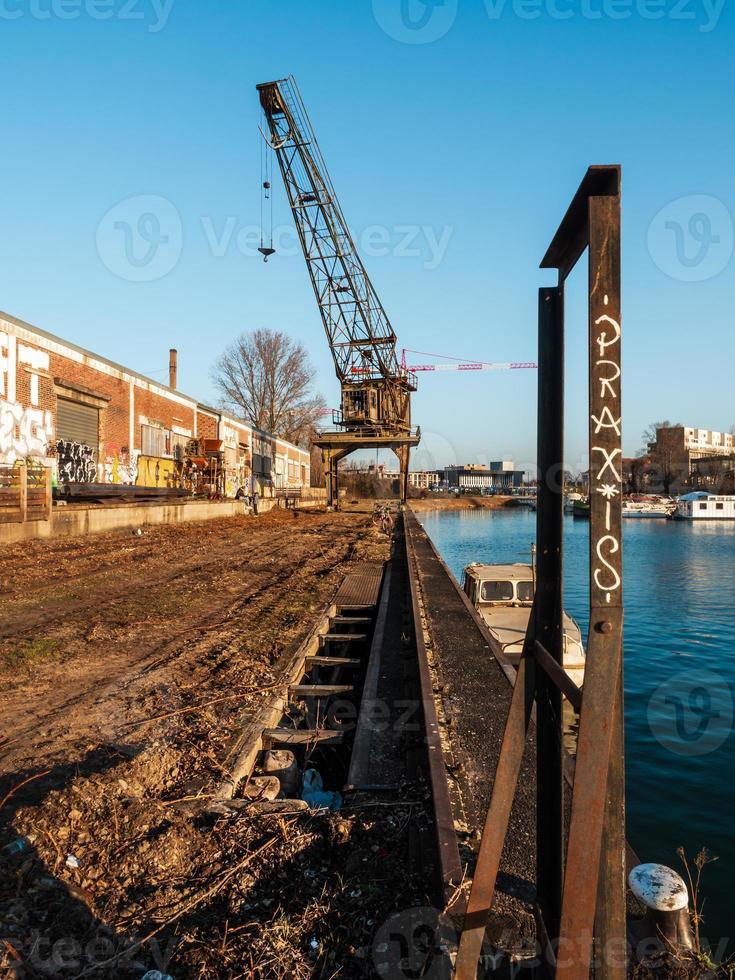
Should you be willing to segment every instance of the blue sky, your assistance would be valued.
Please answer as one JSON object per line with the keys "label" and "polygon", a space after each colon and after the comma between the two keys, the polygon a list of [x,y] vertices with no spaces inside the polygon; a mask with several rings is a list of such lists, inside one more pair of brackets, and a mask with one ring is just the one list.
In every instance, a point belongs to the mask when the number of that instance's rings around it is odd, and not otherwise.
{"label": "blue sky", "polygon": [[[338,404],[338,391],[325,339],[279,182],[274,188],[274,218],[283,250],[265,266],[255,252],[260,194],[257,83],[293,72],[302,90],[348,221],[367,252],[366,263],[403,347],[485,360],[535,360],[537,287],[553,280],[537,266],[588,164],[621,163],[624,169],[623,288],[625,449],[635,453],[644,426],[659,418],[728,431],[735,422],[732,379],[733,216],[735,208],[733,116],[735,29],[734,5],[715,0],[449,0],[434,6],[412,0],[304,0],[0,0],[0,49],[3,67],[0,309],[164,380],[169,345],[179,348],[181,390],[212,400],[209,367],[238,332],[260,326],[282,329],[307,343],[328,404]],[[430,465],[507,456],[529,466],[535,457],[535,372],[423,376],[413,415],[426,435],[416,461]],[[569,283],[567,460],[572,469],[585,466],[585,267]],[[124,226],[135,236],[140,212],[158,215],[132,244],[137,265],[125,265]],[[168,240],[149,264],[145,238]]]}

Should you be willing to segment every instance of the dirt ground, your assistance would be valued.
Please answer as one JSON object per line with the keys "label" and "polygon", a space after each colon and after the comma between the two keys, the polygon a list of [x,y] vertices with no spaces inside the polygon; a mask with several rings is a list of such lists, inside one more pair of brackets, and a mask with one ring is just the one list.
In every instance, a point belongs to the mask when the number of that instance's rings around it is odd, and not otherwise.
{"label": "dirt ground", "polygon": [[139,977],[152,968],[175,977],[369,977],[371,943],[381,921],[394,910],[422,903],[421,885],[411,879],[402,858],[409,826],[420,827],[425,799],[413,786],[399,802],[348,807],[334,815],[267,818],[208,816],[198,807],[225,774],[234,738],[278,679],[282,667],[355,561],[387,557],[388,544],[365,515],[275,511],[267,515],[22,545],[4,549],[0,565],[0,977]]}

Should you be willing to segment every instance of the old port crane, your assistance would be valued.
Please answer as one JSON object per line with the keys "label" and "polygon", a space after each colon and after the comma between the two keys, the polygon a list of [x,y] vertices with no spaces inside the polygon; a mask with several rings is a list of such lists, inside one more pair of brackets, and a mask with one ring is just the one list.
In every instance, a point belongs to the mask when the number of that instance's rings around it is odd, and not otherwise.
{"label": "old port crane", "polygon": [[[256,86],[267,125],[266,142],[277,158],[341,388],[341,408],[333,413],[333,429],[321,432],[315,442],[322,450],[329,505],[338,502],[338,461],[357,449],[389,448],[395,452],[400,462],[402,500],[406,498],[410,448],[419,444],[420,430],[411,427],[411,393],[416,390],[415,374],[399,365],[396,350],[397,337],[353,242],[295,80],[291,77]],[[263,187],[266,197],[271,190],[267,168]],[[266,260],[273,250],[264,244],[261,249]]]}

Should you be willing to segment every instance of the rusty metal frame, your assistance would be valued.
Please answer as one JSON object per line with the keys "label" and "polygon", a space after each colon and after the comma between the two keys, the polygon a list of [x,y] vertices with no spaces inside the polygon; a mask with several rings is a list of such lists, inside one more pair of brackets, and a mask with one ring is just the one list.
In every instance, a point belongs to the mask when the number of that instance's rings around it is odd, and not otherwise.
{"label": "rusty metal frame", "polygon": [[[623,742],[621,344],[620,257],[621,167],[590,167],[540,266],[558,270],[558,285],[539,290],[538,491],[537,529],[538,561],[536,597],[518,673],[466,913],[455,972],[456,980],[475,979],[534,704],[536,708],[537,769],[537,910],[541,935],[547,938],[547,971],[557,980],[588,980],[593,960],[596,979],[621,980],[626,976],[624,746]],[[572,689],[562,670],[563,617],[563,477],[565,281],[587,248],[589,252],[589,364],[590,622],[583,693]],[[569,826],[565,828],[562,693],[580,710],[580,722]]]}

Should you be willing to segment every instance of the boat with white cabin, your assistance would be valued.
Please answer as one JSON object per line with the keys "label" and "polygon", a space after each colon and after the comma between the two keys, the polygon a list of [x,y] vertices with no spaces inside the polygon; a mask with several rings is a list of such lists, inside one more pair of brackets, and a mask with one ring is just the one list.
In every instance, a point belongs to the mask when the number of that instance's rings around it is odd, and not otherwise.
{"label": "boat with white cabin", "polygon": [[[462,588],[510,660],[517,663],[521,655],[531,613],[535,591],[536,578],[534,566],[529,564],[488,564],[472,563],[464,569]],[[564,611],[563,667],[573,682],[580,688],[584,680],[585,652],[579,625]]]}
{"label": "boat with white cabin", "polygon": [[676,510],[672,517],[677,520],[735,520],[735,495],[716,495],[701,491],[694,491],[678,498]]}

